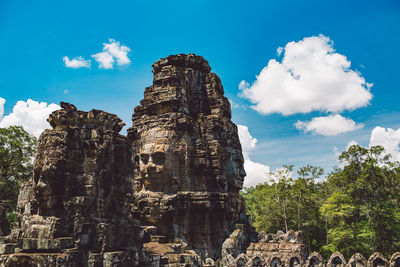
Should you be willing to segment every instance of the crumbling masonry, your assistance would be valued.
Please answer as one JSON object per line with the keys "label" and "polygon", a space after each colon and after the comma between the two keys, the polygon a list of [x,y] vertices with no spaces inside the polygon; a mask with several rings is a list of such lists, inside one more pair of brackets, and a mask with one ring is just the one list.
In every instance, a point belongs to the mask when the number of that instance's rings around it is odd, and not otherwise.
{"label": "crumbling masonry", "polygon": [[[100,110],[79,111],[72,104],[61,103],[62,109],[52,113],[48,120],[53,129],[45,131],[40,137],[32,178],[20,188],[17,210],[17,222],[9,235],[0,238],[0,266],[92,266],[297,266],[321,266],[325,264],[317,252],[309,255],[303,242],[301,232],[278,233],[274,235],[257,234],[251,226],[249,219],[245,214],[244,200],[239,194],[245,175],[243,158],[236,125],[231,120],[230,103],[224,95],[222,84],[217,75],[212,73],[207,61],[193,54],[179,54],[159,60],[153,64],[154,84],[144,90],[144,98],[135,109],[127,137],[119,134],[124,124],[117,116]],[[376,266],[390,263],[379,254],[374,254],[367,262],[362,255],[355,255],[349,261],[350,266]],[[339,254],[333,254],[327,266],[345,266],[346,260]],[[400,266],[400,254],[396,253],[389,262],[394,266]]]}

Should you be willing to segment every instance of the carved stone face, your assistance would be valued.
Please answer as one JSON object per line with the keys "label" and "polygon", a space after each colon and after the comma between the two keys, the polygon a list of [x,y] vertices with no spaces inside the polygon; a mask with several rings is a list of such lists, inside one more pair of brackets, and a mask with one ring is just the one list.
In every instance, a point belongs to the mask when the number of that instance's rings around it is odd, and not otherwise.
{"label": "carved stone face", "polygon": [[158,133],[152,133],[156,135],[152,140],[147,139],[139,148],[136,155],[135,154],[136,174],[135,191],[137,192],[143,189],[158,192],[172,193],[172,192],[176,191],[176,183],[180,175],[179,170],[179,166],[180,162],[179,153],[175,152],[171,144],[170,140],[164,137],[157,137]]}
{"label": "carved stone face", "polygon": [[[34,186],[35,193],[35,197],[39,204],[40,212],[39,210],[40,215],[50,215],[50,213],[54,213],[59,206],[62,202],[62,193],[58,191],[60,191],[61,186],[57,186],[56,184],[52,184],[51,181],[56,181],[56,176],[55,178],[53,173],[43,172],[41,177]],[[46,177],[48,179],[42,179]]]}

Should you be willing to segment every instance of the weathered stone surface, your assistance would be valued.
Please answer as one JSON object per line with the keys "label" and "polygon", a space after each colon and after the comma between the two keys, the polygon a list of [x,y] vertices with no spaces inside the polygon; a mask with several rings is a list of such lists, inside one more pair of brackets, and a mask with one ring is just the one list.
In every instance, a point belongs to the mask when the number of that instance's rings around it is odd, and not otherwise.
{"label": "weathered stone surface", "polygon": [[[78,261],[69,266],[88,266],[88,253],[101,252],[101,260],[105,266],[109,266],[114,258],[120,265],[114,266],[126,266],[125,261],[133,266],[138,264],[141,257],[143,231],[138,221],[134,220],[131,210],[131,204],[133,184],[133,165],[131,161],[131,148],[127,138],[118,133],[124,125],[116,115],[97,110],[87,112],[79,111],[71,104],[61,103],[62,109],[52,113],[48,120],[53,129],[45,131],[40,137],[34,167],[32,180],[22,186],[19,196],[17,210],[17,222],[11,234],[4,240],[18,245],[18,251],[25,252],[24,256],[12,255],[3,262],[16,261],[31,261],[44,266],[65,266],[52,264],[62,258],[66,265],[70,264],[69,260]],[[58,255],[72,255],[71,249],[75,249],[74,256],[62,257]],[[39,257],[40,251],[53,254]],[[118,256],[109,256],[113,251],[118,251]],[[29,253],[37,255],[32,258]]]}
{"label": "weathered stone surface", "polygon": [[[239,195],[245,173],[243,167],[243,158],[236,125],[232,123],[229,101],[224,96],[220,79],[211,70],[206,59],[192,54],[184,55],[180,54],[162,59],[153,64],[154,84],[145,89],[144,98],[133,114],[133,123],[126,138],[118,133],[124,124],[117,116],[98,110],[84,112],[67,103],[61,103],[62,109],[52,113],[48,120],[53,129],[47,130],[41,135],[35,161],[32,179],[21,187],[17,209],[17,222],[10,235],[4,238],[7,249],[3,250],[3,262],[30,262],[48,265],[60,255],[69,255],[73,250],[74,260],[83,266],[115,266],[138,265],[142,260],[151,265],[189,266],[200,266],[207,257],[207,264],[220,257],[222,243],[236,228],[245,231],[251,228],[245,214],[244,200]],[[147,242],[144,247],[148,258],[143,260],[142,242]],[[6,254],[18,251],[25,254]]]}
{"label": "weathered stone surface", "polygon": [[357,267],[366,267],[367,265],[367,261],[363,255],[359,253],[355,253],[350,259],[347,264],[346,266]]}
{"label": "weathered stone surface", "polygon": [[165,236],[168,243],[179,239],[186,243],[204,259],[208,257],[215,258],[219,257],[222,243],[235,229],[235,225],[240,222],[245,224],[248,222],[240,219],[245,210],[244,202],[238,193],[241,188],[245,174],[243,167],[243,158],[236,125],[232,123],[230,105],[223,93],[223,88],[220,80],[216,74],[212,73],[207,61],[193,54],[181,54],[161,59],[153,64],[154,81],[153,85],[145,89],[144,98],[136,108],[132,118],[134,124],[128,131],[133,150],[135,187],[135,205],[133,209],[140,218],[142,225],[156,227],[159,236]]}
{"label": "weathered stone surface", "polygon": [[346,260],[343,255],[339,252],[335,252],[337,253],[332,254],[329,259],[327,265],[327,267],[341,267],[346,265]]}
{"label": "weathered stone surface", "polygon": [[376,252],[370,256],[367,262],[367,267],[380,267],[389,266],[389,262],[381,253],[377,252]]}
{"label": "weathered stone surface", "polygon": [[241,265],[246,266],[303,266],[307,263],[308,265],[317,266],[322,260],[322,258],[312,258],[307,261],[308,251],[303,241],[303,236],[302,232],[289,231],[286,233],[279,231],[275,234],[270,234],[260,233],[255,241],[249,242],[248,237],[248,231],[246,235],[240,230],[236,230],[224,243],[222,249],[222,260],[223,266],[237,266]]}
{"label": "weathered stone surface", "polygon": [[9,223],[7,220],[7,213],[11,210],[10,207],[10,201],[0,200],[0,236],[7,235],[10,233],[10,228]]}
{"label": "weathered stone surface", "polygon": [[222,262],[224,266],[228,266],[228,265],[232,264],[232,260],[242,253],[246,253],[246,251],[249,246],[249,242],[248,238],[246,234],[243,230],[239,229],[236,229],[224,242],[222,246]]}
{"label": "weathered stone surface", "polygon": [[[62,109],[52,113],[48,119],[53,129],[47,130],[41,135],[31,180],[21,186],[17,207],[17,221],[10,234],[0,238],[0,266],[58,266],[62,267],[83,266],[97,267],[106,266],[168,266],[172,267],[203,266],[303,266],[312,267],[325,266],[324,259],[315,251],[309,257],[301,232],[288,231],[275,234],[256,233],[250,224],[250,218],[245,215],[244,201],[239,194],[244,179],[243,159],[236,126],[232,121],[229,101],[225,98],[221,82],[217,75],[212,73],[207,61],[193,54],[181,54],[158,60],[153,66],[154,84],[144,90],[144,98],[136,108],[132,117],[133,122],[127,137],[119,134],[124,124],[116,115],[97,110],[87,112],[79,111],[72,104],[61,103]],[[376,252],[366,260],[361,254],[354,254],[347,263],[342,254],[334,253],[327,262],[326,266],[398,266],[400,262],[400,253],[396,252],[389,261]],[[8,204],[0,201],[0,235],[8,233],[8,225],[5,221]]]}
{"label": "weathered stone surface", "polygon": [[0,244],[0,255],[5,254],[9,254],[14,253],[17,247],[18,247],[17,244],[9,243],[3,243],[5,244]]}

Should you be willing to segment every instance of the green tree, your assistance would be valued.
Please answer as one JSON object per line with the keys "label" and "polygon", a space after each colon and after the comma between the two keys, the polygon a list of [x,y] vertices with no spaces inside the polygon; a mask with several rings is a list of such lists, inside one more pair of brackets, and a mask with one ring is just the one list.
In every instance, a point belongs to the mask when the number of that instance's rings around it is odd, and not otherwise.
{"label": "green tree", "polygon": [[400,197],[399,193],[400,185],[400,166],[398,162],[392,162],[390,155],[385,154],[382,146],[375,146],[368,149],[357,145],[353,145],[338,157],[344,167],[337,170],[327,178],[331,194],[320,210],[322,215],[326,218],[328,226],[327,231],[328,243],[321,249],[329,253],[340,250],[346,257],[350,257],[353,253],[358,252],[368,255],[375,251],[379,251],[388,255],[396,251],[400,244]]}
{"label": "green tree", "polygon": [[268,233],[274,233],[282,229],[283,221],[278,207],[275,202],[270,196],[272,195],[273,189],[269,184],[265,183],[266,184],[260,184],[255,187],[244,188],[241,192],[246,202],[246,208],[247,212],[251,217],[252,224],[256,229],[258,231],[264,231]]}
{"label": "green tree", "polygon": [[308,247],[310,251],[318,250],[325,242],[324,235],[325,230],[324,223],[324,218],[319,214],[319,209],[326,198],[325,190],[326,186],[326,183],[321,181],[317,182],[316,180],[322,176],[324,172],[322,168],[310,165],[302,167],[297,171],[298,177],[294,181],[292,192],[294,204],[296,211],[296,217],[297,229],[303,231]]}
{"label": "green tree", "polygon": [[319,208],[322,204],[326,196],[321,194],[324,183],[314,181],[323,174],[323,169],[309,165],[301,168],[297,172],[298,176],[295,180],[292,176],[293,170],[293,165],[284,165],[283,167],[267,174],[270,179],[268,183],[260,184],[255,187],[245,188],[242,193],[246,201],[246,208],[249,215],[251,216],[253,224],[257,231],[264,231],[268,233],[273,233],[279,230],[300,230],[304,232],[306,241],[310,250],[316,250],[324,243],[325,239],[324,233],[325,227],[324,221],[319,212]]}
{"label": "green tree", "polygon": [[7,128],[0,128],[0,200],[10,200],[13,207],[16,206],[19,188],[19,184],[24,181],[28,180],[31,171],[33,167],[33,157],[36,151],[36,147],[37,139],[29,134],[20,126],[11,126]]}
{"label": "green tree", "polygon": [[294,210],[292,205],[294,195],[293,194],[293,179],[291,175],[294,165],[284,165],[283,167],[275,171],[268,174],[271,178],[271,186],[272,188],[270,196],[280,210],[280,214],[282,218],[284,225],[285,232],[289,231],[288,222],[293,217],[290,209]]}

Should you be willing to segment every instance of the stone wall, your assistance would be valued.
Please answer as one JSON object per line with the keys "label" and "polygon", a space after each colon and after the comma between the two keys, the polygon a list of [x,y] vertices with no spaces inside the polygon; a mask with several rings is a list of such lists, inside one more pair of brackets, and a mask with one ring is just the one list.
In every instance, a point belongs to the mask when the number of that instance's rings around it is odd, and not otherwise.
{"label": "stone wall", "polygon": [[386,259],[383,255],[377,252],[373,254],[367,259],[361,254],[359,253],[354,254],[350,259],[346,260],[341,253],[337,252],[331,255],[328,261],[324,261],[320,254],[317,252],[312,252],[307,258],[305,262],[301,262],[301,259],[295,256],[291,257],[286,257],[279,254],[279,253],[268,256],[255,254],[256,255],[250,256],[243,254],[240,255],[229,264],[224,266],[246,267],[249,266],[272,266],[270,267],[286,266],[290,267],[295,266],[318,267],[339,267],[343,266],[350,267],[359,267],[363,266],[368,267],[396,267],[400,266],[400,252],[397,252],[392,255],[390,259]]}
{"label": "stone wall", "polygon": [[[142,256],[142,240],[143,232],[138,221],[133,218],[131,210],[133,187],[133,166],[131,160],[131,151],[128,139],[118,133],[125,124],[115,115],[97,110],[87,112],[79,111],[71,104],[61,103],[62,109],[52,113],[48,120],[53,129],[45,131],[39,138],[38,151],[35,159],[32,179],[21,187],[17,207],[17,221],[10,235],[2,239],[0,263],[10,266],[32,266],[27,263],[36,263],[40,266],[87,266],[91,262],[93,266],[106,266],[106,262],[118,259],[120,266],[133,265],[138,264]],[[13,252],[20,254],[6,255]]]}
{"label": "stone wall", "polygon": [[[318,252],[314,252],[309,255],[306,247],[303,242],[302,232],[298,232],[290,231],[286,233],[278,230],[277,234],[268,234],[260,233],[259,238],[257,242],[251,242],[247,248],[241,250],[237,249],[234,253],[223,253],[223,266],[238,267],[268,266],[273,267],[283,266],[292,267],[296,266],[313,267],[339,267],[343,266],[352,267],[381,267],[385,266],[396,267],[400,266],[400,252],[394,253],[390,259],[386,259],[383,255],[377,252],[373,254],[367,259],[360,253],[354,254],[350,259],[346,260],[344,256],[338,252],[331,255],[326,262]],[[229,242],[228,238],[224,243],[224,248]]]}
{"label": "stone wall", "polygon": [[306,262],[308,255],[308,251],[303,241],[303,236],[302,232],[298,232],[290,231],[286,233],[279,231],[275,234],[271,234],[259,233],[257,239],[243,247],[246,235],[243,231],[239,232],[235,231],[223,244],[222,262],[224,266],[236,266],[235,262],[249,261],[249,259],[256,259],[253,261],[264,261],[269,258],[273,265],[279,264],[282,262],[288,262],[292,261],[297,264],[303,264]]}

